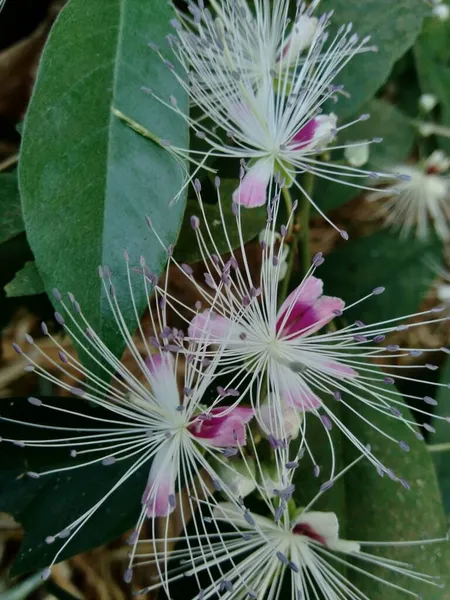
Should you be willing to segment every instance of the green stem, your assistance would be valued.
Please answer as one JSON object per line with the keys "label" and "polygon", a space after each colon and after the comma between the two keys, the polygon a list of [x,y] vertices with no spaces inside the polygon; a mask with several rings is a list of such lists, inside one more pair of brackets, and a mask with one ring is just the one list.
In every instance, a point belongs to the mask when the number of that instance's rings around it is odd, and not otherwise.
{"label": "green stem", "polygon": [[[309,233],[310,203],[307,196],[312,196],[314,185],[314,175],[306,172],[304,188],[306,194],[302,194],[299,206],[294,216],[292,230],[292,240],[288,260],[287,271],[280,290],[280,304],[286,297],[290,287],[293,269],[297,252],[299,253],[300,265],[300,271],[302,275],[306,274],[310,266],[311,261],[309,243]],[[293,203],[289,188],[283,186],[282,191],[289,215],[292,210]]]}
{"label": "green stem", "polygon": [[450,443],[441,443],[439,444],[432,444],[428,445],[428,451],[432,453],[437,452],[441,452],[450,451]]}

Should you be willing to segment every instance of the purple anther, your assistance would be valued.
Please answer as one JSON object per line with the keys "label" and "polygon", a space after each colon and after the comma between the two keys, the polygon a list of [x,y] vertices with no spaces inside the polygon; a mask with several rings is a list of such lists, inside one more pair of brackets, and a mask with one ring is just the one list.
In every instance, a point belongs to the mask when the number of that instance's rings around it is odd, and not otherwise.
{"label": "purple anther", "polygon": [[335,483],[331,480],[328,481],[323,483],[320,487],[320,491],[322,492],[326,491],[331,488],[334,484]]}
{"label": "purple anther", "polygon": [[401,440],[400,442],[399,440],[399,446],[404,452],[408,452],[410,451],[410,447],[405,441]]}
{"label": "purple anther", "polygon": [[33,397],[29,397],[28,400],[29,403],[33,405],[38,407],[42,405],[42,401],[40,399]]}
{"label": "purple anther", "polygon": [[321,415],[320,420],[327,430],[332,430],[333,425],[331,419],[326,415]]}
{"label": "purple anther", "polygon": [[194,215],[190,217],[190,223],[191,227],[195,230],[198,230],[200,227],[200,219],[196,216]]}
{"label": "purple anther", "polygon": [[76,387],[71,387],[70,390],[72,394],[77,396],[82,397],[85,395],[85,391],[83,389]]}
{"label": "purple anther", "polygon": [[381,286],[374,288],[374,289],[372,293],[374,295],[378,295],[382,294],[385,290],[385,288]]}
{"label": "purple anther", "polygon": [[193,270],[191,266],[185,263],[184,262],[181,266],[182,270],[188,275],[191,276],[193,275]]}
{"label": "purple anther", "polygon": [[217,286],[212,276],[208,273],[204,273],[204,279],[207,286],[215,290]]}
{"label": "purple anther", "polygon": [[392,352],[396,352],[400,350],[400,346],[395,344],[390,344],[386,346],[386,351]]}
{"label": "purple anther", "polygon": [[22,350],[20,346],[16,343],[14,342],[12,345],[12,346],[16,353],[20,355],[22,354]]}

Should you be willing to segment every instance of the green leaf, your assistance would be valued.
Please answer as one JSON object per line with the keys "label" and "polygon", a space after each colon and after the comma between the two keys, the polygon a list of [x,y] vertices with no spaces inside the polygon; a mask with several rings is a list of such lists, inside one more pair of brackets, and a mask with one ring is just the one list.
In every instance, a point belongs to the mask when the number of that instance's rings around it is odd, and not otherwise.
{"label": "green leaf", "polygon": [[[34,479],[24,475],[29,471],[40,472],[77,465],[78,460],[70,456],[70,446],[48,450],[31,447],[20,448],[4,441],[0,445],[0,460],[2,467],[0,474],[0,511],[11,513],[24,527],[25,535],[14,568],[16,574],[47,567],[64,540],[58,540],[51,544],[44,542],[47,536],[54,535],[65,528],[104,497],[133,463],[133,458],[108,466],[98,464],[47,475]],[[108,498],[63,551],[61,559],[68,557],[113,539],[134,526],[140,511],[140,499],[146,484],[150,463],[146,463]],[[5,439],[47,439],[52,436],[46,426],[86,428],[86,418],[70,415],[31,405],[26,399],[2,400],[0,408],[1,436]],[[94,416],[98,419],[110,419],[110,413],[104,409],[92,408],[85,402],[82,409],[83,414]],[[73,410],[73,398],[46,398],[45,402],[67,410]],[[3,422],[4,418],[15,419],[34,424],[33,430],[28,426]]]}
{"label": "green leaf", "polygon": [[[194,215],[199,216],[202,222],[206,220],[211,231],[217,250],[212,249],[210,242],[207,245],[212,253],[217,251],[221,254],[229,252],[229,246],[223,231],[223,226],[221,222],[221,212],[218,204],[204,204],[205,219],[202,214],[197,200],[189,200],[187,206],[179,239],[175,251],[175,255],[178,260],[188,263],[196,262],[202,258],[199,250],[196,236],[190,225],[190,217]],[[244,243],[256,237],[265,228],[267,220],[267,207],[252,209],[241,208],[239,230],[236,224],[236,218],[232,212],[231,194],[237,185],[236,180],[222,180],[221,185],[222,213],[232,249],[239,247],[241,243],[240,232]]]}
{"label": "green leaf", "polygon": [[[155,228],[165,244],[174,244],[180,227],[185,204],[184,197],[170,207],[170,202],[179,191],[183,180],[182,168],[166,150],[140,135],[112,113],[111,108],[117,109],[150,131],[183,147],[188,147],[187,125],[171,111],[142,91],[142,86],[150,84],[162,98],[174,95],[183,111],[187,106],[187,97],[168,68],[148,46],[148,41],[164,45],[172,13],[167,3],[154,0],[143,2],[139,0],[71,0],[60,14],[49,37],[39,70],[35,90],[25,123],[19,177],[27,235],[47,292],[56,287],[62,292],[74,292],[92,326],[118,357],[122,353],[124,342],[115,324],[97,273],[98,264],[107,264],[112,270],[116,293],[128,327],[134,320],[122,250],[127,249],[135,265],[143,254],[149,267],[156,274],[161,273],[166,261],[166,251],[146,226],[145,215],[149,215]],[[137,310],[142,310],[147,301],[143,287],[135,288]]]}
{"label": "green leaf", "polygon": [[434,412],[435,417],[432,422],[435,432],[430,434],[428,440],[430,445],[429,447],[435,466],[437,473],[445,507],[447,514],[450,514],[450,425],[446,418],[450,417],[450,390],[448,386],[450,383],[450,357],[446,362],[440,375],[440,382],[445,385],[439,388],[436,398],[438,403]]}
{"label": "green leaf", "polygon": [[349,305],[370,293],[375,288],[381,286],[386,288],[385,292],[363,302],[346,314],[349,319],[357,318],[367,322],[374,322],[397,317],[415,312],[418,308],[433,279],[433,273],[429,265],[430,261],[439,257],[442,251],[442,243],[438,238],[431,238],[427,243],[421,243],[415,239],[401,240],[395,232],[384,230],[369,236],[345,242],[328,257],[317,275],[324,280],[325,294],[341,297]]}
{"label": "green leaf", "polygon": [[394,64],[413,44],[420,31],[423,17],[429,12],[429,8],[423,0],[363,0],[322,0],[320,7],[321,12],[333,10],[332,33],[336,31],[341,24],[352,22],[354,31],[362,38],[368,35],[372,36],[369,43],[378,47],[378,52],[364,53],[353,58],[343,73],[339,75],[336,82],[344,85],[347,91],[352,96],[348,99],[341,99],[334,110],[341,116],[347,117],[357,112],[364,103],[371,99],[388,78]]}
{"label": "green leaf", "polygon": [[[370,144],[369,162],[361,168],[370,171],[385,171],[405,160],[410,153],[414,140],[414,132],[407,117],[393,105],[382,100],[374,99],[362,107],[361,112],[370,114],[370,119],[356,123],[339,134],[338,144],[343,144],[376,138],[384,138],[381,143]],[[317,177],[315,191],[315,196],[322,210],[326,212],[339,206],[361,193],[359,189],[323,179]],[[345,161],[343,152],[333,154],[333,159]],[[363,183],[370,186],[374,184],[374,180],[369,180]]]}
{"label": "green leaf", "polygon": [[[450,126],[450,47],[448,41],[450,37],[450,21],[440,21],[436,19],[427,19],[423,31],[414,48],[414,52],[420,84],[423,93],[432,93],[439,99],[441,111],[441,125]],[[446,152],[450,152],[450,139],[443,137],[439,137],[439,144]]]}
{"label": "green leaf", "polygon": [[4,173],[0,174],[0,244],[10,239],[24,231],[24,224],[22,215],[16,171],[11,173]]}
{"label": "green leaf", "polygon": [[[411,486],[410,491],[386,477],[381,478],[374,467],[365,462],[360,462],[345,476],[346,496],[346,536],[351,539],[377,541],[408,541],[446,537],[447,526],[440,498],[439,490],[432,462],[425,443],[421,441],[400,421],[376,412],[363,404],[358,411],[361,416],[369,418],[374,425],[387,432],[395,439],[406,441],[410,448],[408,453],[402,452],[398,446],[382,437],[376,430],[370,428],[356,415],[346,415],[345,423],[358,438],[371,445],[374,454],[399,477],[405,479]],[[387,570],[376,567],[369,570],[380,577],[380,582],[347,570],[353,583],[372,600],[402,600],[406,594],[386,587],[383,582],[385,580],[404,587],[429,600],[449,600],[450,588],[442,589],[414,581],[398,574],[389,574]],[[403,561],[413,565],[416,571],[442,577],[442,583],[449,583],[448,568],[450,561],[450,547],[448,543],[439,543],[426,546],[420,545],[407,547],[375,548],[364,548],[386,558]],[[354,450],[347,445],[346,458],[348,463],[354,456]],[[402,409],[404,418],[414,420],[408,409]]]}
{"label": "green leaf", "polygon": [[7,297],[15,297],[32,295],[44,293],[45,289],[41,277],[34,261],[27,261],[22,269],[18,272],[16,274],[13,280],[4,287]]}

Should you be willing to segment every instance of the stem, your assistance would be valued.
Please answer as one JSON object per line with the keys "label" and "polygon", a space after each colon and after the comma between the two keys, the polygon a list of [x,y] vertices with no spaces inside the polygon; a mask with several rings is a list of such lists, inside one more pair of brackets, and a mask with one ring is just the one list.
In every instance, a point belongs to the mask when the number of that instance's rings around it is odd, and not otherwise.
{"label": "stem", "polygon": [[441,452],[450,451],[450,443],[442,443],[438,444],[431,444],[427,446],[430,453],[438,452]]}
{"label": "stem", "polygon": [[[308,197],[312,196],[314,185],[314,174],[307,172],[305,176],[304,194],[302,194],[299,205],[293,220],[293,228],[292,241],[288,258],[287,271],[280,290],[280,303],[285,299],[291,286],[292,273],[297,252],[299,253],[300,265],[300,274],[303,276],[308,270],[310,266],[309,231],[310,205]],[[289,213],[292,209],[292,198],[289,189],[283,186],[282,191],[286,204]]]}

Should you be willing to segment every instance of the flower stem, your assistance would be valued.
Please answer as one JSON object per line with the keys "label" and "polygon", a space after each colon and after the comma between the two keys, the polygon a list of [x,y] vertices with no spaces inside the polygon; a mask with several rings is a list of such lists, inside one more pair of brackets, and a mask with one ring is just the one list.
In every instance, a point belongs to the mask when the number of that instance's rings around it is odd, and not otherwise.
{"label": "flower stem", "polygon": [[[314,186],[314,175],[311,173],[305,173],[305,179],[304,190],[307,194],[302,194],[296,214],[294,215],[292,231],[292,240],[288,259],[287,270],[283,284],[280,289],[280,295],[279,302],[281,303],[286,297],[291,286],[292,273],[297,252],[299,253],[300,273],[302,276],[308,271],[310,264],[309,231],[310,204],[308,197],[312,195]],[[282,191],[288,212],[292,210],[293,203],[289,188],[283,186]]]}

